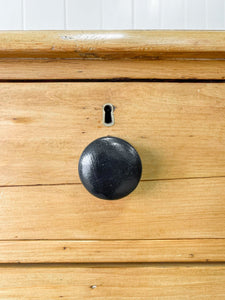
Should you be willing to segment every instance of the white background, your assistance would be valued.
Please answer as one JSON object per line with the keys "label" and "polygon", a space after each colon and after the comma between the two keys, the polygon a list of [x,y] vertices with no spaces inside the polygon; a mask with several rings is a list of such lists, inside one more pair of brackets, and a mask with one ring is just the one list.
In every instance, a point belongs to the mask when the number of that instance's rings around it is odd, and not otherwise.
{"label": "white background", "polygon": [[120,29],[182,29],[225,30],[225,0],[0,0],[0,30],[61,30],[65,29],[72,30]]}

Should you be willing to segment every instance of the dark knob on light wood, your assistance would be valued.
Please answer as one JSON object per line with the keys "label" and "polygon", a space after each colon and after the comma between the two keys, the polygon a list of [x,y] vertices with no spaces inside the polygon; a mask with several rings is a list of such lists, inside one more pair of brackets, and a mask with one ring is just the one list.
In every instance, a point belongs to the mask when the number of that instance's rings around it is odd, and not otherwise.
{"label": "dark knob on light wood", "polygon": [[85,148],[80,158],[78,167],[80,179],[85,187],[90,193],[99,198],[109,200],[114,200],[122,198],[131,193],[137,186],[141,178],[142,168],[141,160],[137,152],[134,147],[124,140],[116,137],[107,136],[95,140]]}

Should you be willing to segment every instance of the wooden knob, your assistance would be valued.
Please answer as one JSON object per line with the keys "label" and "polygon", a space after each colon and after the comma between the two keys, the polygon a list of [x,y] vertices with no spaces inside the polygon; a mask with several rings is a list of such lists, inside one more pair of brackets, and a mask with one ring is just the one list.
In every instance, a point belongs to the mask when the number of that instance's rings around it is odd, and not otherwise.
{"label": "wooden knob", "polygon": [[141,178],[142,168],[141,160],[137,152],[134,147],[124,140],[116,137],[107,136],[95,140],[86,147],[80,158],[78,167],[80,179],[87,190],[93,195],[101,199],[112,200],[119,199],[128,195],[136,188]]}

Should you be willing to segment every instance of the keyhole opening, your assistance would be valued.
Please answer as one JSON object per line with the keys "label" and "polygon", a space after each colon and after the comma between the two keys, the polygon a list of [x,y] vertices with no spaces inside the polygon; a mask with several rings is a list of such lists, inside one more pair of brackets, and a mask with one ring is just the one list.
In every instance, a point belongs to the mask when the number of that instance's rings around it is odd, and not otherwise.
{"label": "keyhole opening", "polygon": [[111,104],[105,104],[103,108],[103,122],[105,126],[112,126],[114,123],[113,109],[113,105]]}
{"label": "keyhole opening", "polygon": [[105,105],[104,109],[105,113],[105,122],[106,124],[110,124],[112,121],[111,113],[112,109],[110,105]]}

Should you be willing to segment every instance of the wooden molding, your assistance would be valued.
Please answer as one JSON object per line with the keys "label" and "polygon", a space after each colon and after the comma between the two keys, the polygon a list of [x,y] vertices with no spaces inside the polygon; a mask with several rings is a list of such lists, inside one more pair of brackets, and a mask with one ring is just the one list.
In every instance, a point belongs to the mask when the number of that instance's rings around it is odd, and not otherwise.
{"label": "wooden molding", "polygon": [[5,31],[0,32],[0,58],[10,58],[14,57],[27,58],[65,58],[88,59],[166,59],[188,58],[189,59],[225,59],[225,31],[154,31],[16,31],[13,32]]}
{"label": "wooden molding", "polygon": [[225,80],[225,31],[220,31],[0,31],[0,80],[83,80],[90,79],[94,80],[105,79],[110,80],[133,79],[146,79],[197,80]]}

